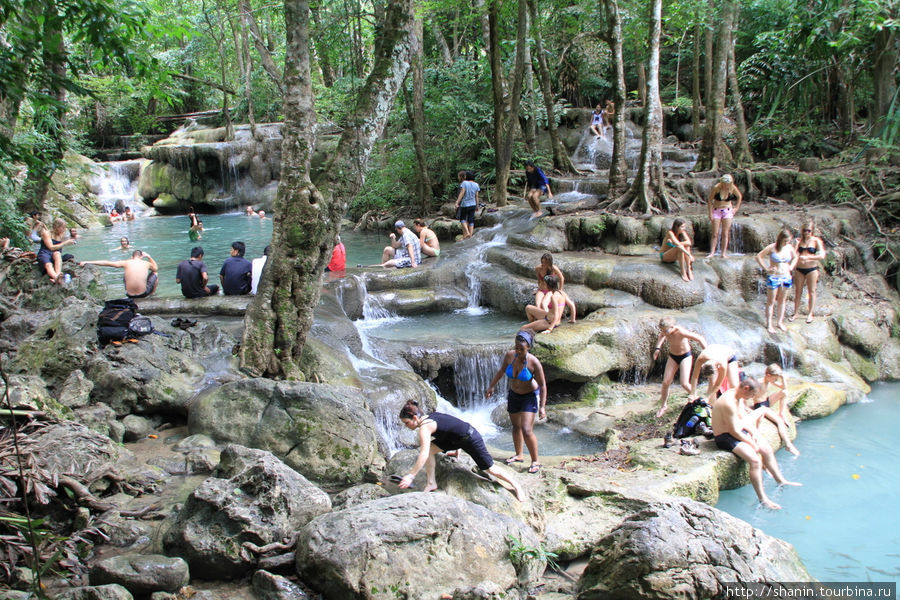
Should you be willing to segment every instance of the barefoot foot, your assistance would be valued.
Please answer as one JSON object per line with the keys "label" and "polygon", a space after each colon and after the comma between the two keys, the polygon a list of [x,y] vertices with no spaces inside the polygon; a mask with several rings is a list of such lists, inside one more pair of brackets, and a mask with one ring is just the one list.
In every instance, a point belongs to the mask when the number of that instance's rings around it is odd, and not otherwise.
{"label": "barefoot foot", "polygon": [[783,331],[787,331],[787,327],[786,326],[783,322],[779,322],[777,326],[778,326],[779,329]]}
{"label": "barefoot foot", "polygon": [[796,446],[789,442],[786,445],[786,449],[793,455],[796,457],[800,456],[800,452],[796,447]]}
{"label": "barefoot foot", "polygon": [[793,323],[797,316],[797,313],[795,313],[788,317],[788,321]]}
{"label": "barefoot foot", "polygon": [[778,485],[783,486],[789,486],[802,487],[803,485],[802,483],[789,481],[783,481],[778,483]]}
{"label": "barefoot foot", "polygon": [[768,499],[765,499],[760,502],[763,506],[772,510],[780,510],[781,506],[775,503]]}
{"label": "barefoot foot", "polygon": [[808,324],[812,322],[814,319],[814,318],[813,314],[809,314],[806,319],[806,323]]}
{"label": "barefoot foot", "polygon": [[657,412],[656,414],[656,418],[659,418],[663,416],[667,410],[667,404],[663,404]]}
{"label": "barefoot foot", "polygon": [[772,334],[777,333],[772,325],[768,325],[767,327],[767,331]]}
{"label": "barefoot foot", "polygon": [[430,484],[426,485],[423,489],[424,492],[431,492],[435,491],[439,488],[435,482],[434,484]]}

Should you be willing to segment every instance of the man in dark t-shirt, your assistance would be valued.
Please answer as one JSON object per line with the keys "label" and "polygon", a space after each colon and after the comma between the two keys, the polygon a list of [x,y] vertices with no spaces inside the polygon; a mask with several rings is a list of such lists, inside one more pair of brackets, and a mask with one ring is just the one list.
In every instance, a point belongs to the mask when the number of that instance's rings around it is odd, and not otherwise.
{"label": "man in dark t-shirt", "polygon": [[224,295],[242,295],[250,293],[251,285],[252,263],[244,258],[245,250],[245,243],[238,241],[232,243],[231,248],[231,256],[225,260],[220,271],[220,279]]}
{"label": "man in dark t-shirt", "polygon": [[183,295],[188,298],[196,298],[216,295],[219,289],[219,285],[207,285],[208,281],[207,267],[203,261],[204,252],[202,247],[197,246],[191,250],[191,256],[190,260],[182,261],[178,266],[176,277],[176,283],[180,283]]}

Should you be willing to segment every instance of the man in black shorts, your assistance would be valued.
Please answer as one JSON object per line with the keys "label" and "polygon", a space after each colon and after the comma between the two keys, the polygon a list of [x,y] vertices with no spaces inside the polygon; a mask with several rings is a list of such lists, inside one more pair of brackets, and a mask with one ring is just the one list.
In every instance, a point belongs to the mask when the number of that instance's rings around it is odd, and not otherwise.
{"label": "man in black shorts", "polygon": [[770,473],[779,485],[800,486],[800,483],[787,481],[782,475],[770,445],[758,432],[755,422],[751,422],[744,407],[744,400],[755,396],[760,384],[752,377],[747,377],[734,388],[728,390],[713,403],[711,419],[716,444],[719,448],[733,453],[748,463],[750,480],[761,504],[771,509],[780,509],[781,507],[769,499],[764,490],[762,472],[763,468]]}

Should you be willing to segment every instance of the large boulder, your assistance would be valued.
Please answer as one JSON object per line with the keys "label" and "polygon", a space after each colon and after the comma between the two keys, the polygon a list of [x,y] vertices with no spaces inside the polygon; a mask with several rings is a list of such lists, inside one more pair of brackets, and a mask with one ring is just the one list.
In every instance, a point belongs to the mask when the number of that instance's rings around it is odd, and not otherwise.
{"label": "large boulder", "polygon": [[89,576],[91,585],[117,584],[126,588],[135,598],[148,598],[153,592],[160,591],[175,592],[188,583],[190,578],[187,562],[180,558],[172,558],[164,556],[143,554],[144,555],[122,555],[102,559],[92,565]]}
{"label": "large boulder", "polygon": [[134,456],[130,451],[114,442],[108,437],[92,430],[81,424],[72,422],[62,422],[46,426],[37,430],[29,436],[28,450],[39,457],[39,466],[53,473],[60,474],[84,474],[112,469],[122,462],[134,460]]}
{"label": "large boulder", "polygon": [[[57,600],[133,600],[132,594],[125,588],[117,584],[109,584],[105,585],[80,587],[61,591],[53,596]],[[33,596],[29,595],[26,597],[30,598]]]}
{"label": "large boulder", "polygon": [[599,542],[579,583],[579,600],[637,600],[681,598],[698,600],[723,596],[726,584],[738,581],[775,581],[808,582],[812,580],[792,546],[786,542],[769,536],[740,520],[701,503],[688,500],[673,500],[655,504],[630,516],[611,533]]}
{"label": "large boulder", "polygon": [[165,534],[163,544],[167,553],[184,557],[190,565],[193,576],[203,579],[230,579],[242,576],[252,568],[252,559],[242,547],[243,543],[250,542],[259,546],[282,541],[315,517],[331,510],[331,501],[326,494],[268,452],[230,445],[224,450],[215,476],[206,480],[191,494],[171,528]]}
{"label": "large boulder", "polygon": [[365,401],[356,389],[329,385],[293,382],[277,382],[267,379],[248,379],[226,384],[197,399],[190,412],[189,423],[191,433],[206,433],[221,442],[231,442],[270,451],[309,479],[319,482],[342,483],[359,481],[378,453],[373,414],[365,407]]}
{"label": "large boulder", "polygon": [[501,516],[475,504],[443,494],[415,492],[376,500],[314,519],[303,530],[297,545],[296,566],[303,579],[330,600],[345,600],[350,598],[393,599],[399,592],[410,598],[434,598],[460,587],[483,581],[492,581],[504,590],[533,582],[543,569],[544,562],[526,560],[518,553],[516,565],[511,558],[511,544],[513,539],[525,547],[540,548],[540,543],[533,531],[522,523],[506,516]]}

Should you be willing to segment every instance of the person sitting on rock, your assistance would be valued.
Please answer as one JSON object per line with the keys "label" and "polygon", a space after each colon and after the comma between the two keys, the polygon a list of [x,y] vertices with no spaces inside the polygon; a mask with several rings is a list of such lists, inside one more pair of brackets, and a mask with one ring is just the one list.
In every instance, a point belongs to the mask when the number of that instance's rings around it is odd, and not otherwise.
{"label": "person sitting on rock", "polygon": [[252,277],[251,294],[256,296],[259,283],[261,279],[264,268],[271,250],[271,246],[267,245],[264,250],[262,256],[252,260]]}
{"label": "person sitting on rock", "polygon": [[437,490],[435,471],[437,453],[462,450],[471,456],[480,470],[509,485],[518,501],[523,501],[526,495],[518,483],[509,475],[502,473],[487,450],[482,437],[478,431],[468,423],[450,415],[434,412],[425,416],[415,400],[407,400],[398,417],[409,430],[418,430],[419,444],[419,454],[410,472],[401,479],[397,486],[404,489],[411,487],[417,473],[424,467],[426,471],[426,484],[423,491],[428,492]]}
{"label": "person sitting on rock", "polygon": [[550,295],[545,278],[550,275],[555,276],[558,280],[560,292],[564,289],[565,278],[562,272],[558,267],[554,265],[552,254],[548,252],[541,256],[540,263],[535,269],[538,284],[538,288],[535,294],[535,306],[544,310],[549,309]]}
{"label": "person sitting on rock", "polygon": [[202,246],[192,247],[190,259],[181,262],[178,266],[176,276],[176,283],[180,283],[183,295],[187,298],[197,298],[217,295],[219,289],[219,285],[208,285],[208,275],[207,268],[203,260],[204,252]]}
{"label": "person sitting on rock", "polygon": [[147,297],[154,293],[158,284],[158,265],[150,255],[138,250],[134,250],[131,259],[119,261],[109,261],[103,260],[78,262],[80,267],[89,264],[124,269],[124,283],[127,297],[135,299]]}
{"label": "person sitting on rock", "polygon": [[591,121],[589,129],[596,137],[603,137],[603,106],[598,103],[591,115]]}
{"label": "person sitting on rock", "polygon": [[660,260],[665,263],[671,263],[678,262],[681,270],[681,276],[684,281],[690,281],[694,278],[692,266],[695,259],[691,252],[692,246],[692,242],[686,230],[686,223],[683,219],[677,218],[673,221],[671,229],[666,232],[663,247],[659,253]]}
{"label": "person sitting on rock", "polygon": [[335,242],[329,262],[325,268],[325,272],[342,272],[346,270],[346,249],[339,235],[335,235]]}
{"label": "person sitting on rock", "polygon": [[424,219],[416,218],[413,223],[415,232],[419,235],[420,245],[422,254],[429,257],[436,257],[440,256],[440,244],[437,236],[433,230],[427,227]]}
{"label": "person sitting on rock", "polygon": [[244,258],[246,248],[244,243],[240,241],[234,241],[231,246],[230,257],[225,260],[220,271],[220,279],[224,295],[245,295],[250,293],[252,281],[252,263]]}
{"label": "person sitting on rock", "polygon": [[709,404],[714,405],[716,398],[727,389],[734,388],[739,384],[740,370],[734,350],[722,344],[710,344],[703,349],[694,362],[691,378],[691,384],[689,394],[692,399],[695,395],[699,378],[704,367],[711,372],[707,394]]}
{"label": "person sitting on rock", "polygon": [[668,343],[668,356],[665,368],[660,397],[660,407],[656,414],[657,418],[661,418],[666,411],[670,385],[674,380],[676,371],[680,371],[680,384],[686,391],[691,392],[690,377],[693,362],[690,341],[696,341],[704,350],[707,346],[705,338],[701,335],[686,329],[677,325],[674,318],[667,316],[659,320],[659,334],[653,354],[653,360],[657,359],[664,342]]}
{"label": "person sitting on rock", "polygon": [[[790,414],[786,409],[785,395],[786,389],[786,384],[781,367],[775,363],[767,366],[765,376],[756,396],[751,399],[747,407],[748,411],[757,412],[774,424],[778,430],[783,445],[793,456],[799,456],[800,452],[792,442],[790,438],[787,423]],[[769,385],[775,387],[777,391],[767,395]],[[772,406],[773,401],[779,405],[778,413]]]}
{"label": "person sitting on rock", "polygon": [[75,239],[65,239],[67,227],[66,222],[58,218],[53,221],[52,230],[41,224],[40,233],[40,247],[36,256],[38,262],[46,272],[52,283],[63,284],[62,267],[62,255],[60,251],[64,246],[77,243]]}
{"label": "person sitting on rock", "polygon": [[736,387],[725,392],[712,407],[712,426],[717,447],[723,450],[731,452],[748,463],[750,480],[761,504],[773,510],[782,508],[768,498],[763,487],[763,469],[769,472],[779,485],[798,486],[802,484],[786,480],[780,470],[772,448],[759,432],[756,426],[761,415],[746,414],[741,403],[748,399],[752,399],[758,392],[759,384],[753,377],[747,377]]}
{"label": "person sitting on rock", "polygon": [[[548,289],[547,294],[550,298],[547,310],[535,305],[527,305],[525,311],[529,322],[521,328],[535,333],[546,332],[550,333],[561,323],[565,308],[570,299],[559,291],[559,279],[554,275],[548,275],[544,278]],[[571,307],[573,318],[575,314],[575,307],[573,301]]]}
{"label": "person sitting on rock", "polygon": [[409,267],[414,268],[421,263],[421,245],[417,236],[407,228],[401,219],[395,222],[395,233],[390,234],[391,243],[383,249],[382,262],[380,266],[387,268],[404,268]]}

